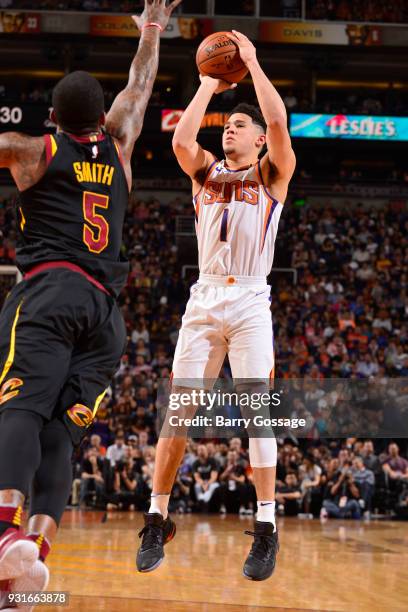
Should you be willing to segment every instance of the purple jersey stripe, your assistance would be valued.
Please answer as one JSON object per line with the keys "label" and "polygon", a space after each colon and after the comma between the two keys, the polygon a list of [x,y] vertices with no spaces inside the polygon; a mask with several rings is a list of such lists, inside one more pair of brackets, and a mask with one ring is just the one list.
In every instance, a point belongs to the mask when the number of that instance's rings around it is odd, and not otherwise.
{"label": "purple jersey stripe", "polygon": [[222,220],[221,222],[220,241],[222,241],[226,242],[227,240],[228,218],[228,213],[229,211],[227,207],[223,212]]}
{"label": "purple jersey stripe", "polygon": [[262,245],[261,251],[262,253],[265,243],[266,237],[272,217],[273,213],[276,208],[278,201],[274,199],[273,200],[273,204],[270,209],[267,221],[264,235]]}

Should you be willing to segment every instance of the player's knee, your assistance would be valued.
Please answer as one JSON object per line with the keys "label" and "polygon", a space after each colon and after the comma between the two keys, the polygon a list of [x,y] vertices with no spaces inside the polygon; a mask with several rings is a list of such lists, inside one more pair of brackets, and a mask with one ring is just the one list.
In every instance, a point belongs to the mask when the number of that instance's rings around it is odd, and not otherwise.
{"label": "player's knee", "polygon": [[29,410],[17,409],[19,410],[9,409],[4,409],[0,414],[0,427],[3,432],[7,428],[11,430],[17,430],[24,434],[28,429],[38,433],[44,427],[44,419],[38,414]]}
{"label": "player's knee", "polygon": [[44,428],[41,437],[42,457],[41,470],[41,474],[37,473],[37,477],[41,477],[43,487],[50,489],[55,487],[59,490],[71,489],[72,477],[72,460],[73,446],[70,435],[64,426],[60,421],[55,421]]}
{"label": "player's knee", "polygon": [[250,463],[252,468],[257,468],[276,467],[277,463],[277,445],[275,437],[268,438],[262,437],[249,437],[249,453]]}
{"label": "player's knee", "polygon": [[178,418],[191,419],[194,417],[197,411],[200,406],[198,401],[197,390],[190,388],[174,385],[173,386],[169,398],[169,404],[167,414],[167,419],[173,415],[177,415]]}
{"label": "player's knee", "polygon": [[241,416],[247,422],[246,426],[248,437],[273,436],[273,431],[268,422],[270,418],[270,398],[269,387],[266,381],[248,381],[244,383],[236,384],[236,388],[238,396]]}
{"label": "player's knee", "polygon": [[235,385],[236,390],[238,397],[242,416],[250,416],[255,413],[265,410],[269,410],[270,400],[269,388],[266,381],[253,381],[255,382],[247,381],[249,382],[239,383]]}

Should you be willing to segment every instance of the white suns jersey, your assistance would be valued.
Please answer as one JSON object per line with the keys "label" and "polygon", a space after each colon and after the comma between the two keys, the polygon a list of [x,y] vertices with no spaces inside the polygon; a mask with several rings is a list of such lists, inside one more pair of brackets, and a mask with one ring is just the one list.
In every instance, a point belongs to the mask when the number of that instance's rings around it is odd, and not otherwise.
{"label": "white suns jersey", "polygon": [[204,274],[245,276],[267,276],[272,268],[278,225],[283,205],[271,196],[263,183],[259,162],[244,169],[231,170],[226,167],[225,162],[216,160],[210,167],[203,187],[194,198],[200,272]]}

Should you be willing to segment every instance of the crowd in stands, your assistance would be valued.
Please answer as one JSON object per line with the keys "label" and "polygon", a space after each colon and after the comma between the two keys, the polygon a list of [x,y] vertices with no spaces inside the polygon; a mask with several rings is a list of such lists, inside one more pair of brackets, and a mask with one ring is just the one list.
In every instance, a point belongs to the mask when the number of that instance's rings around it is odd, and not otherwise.
{"label": "crowd in stands", "polygon": [[[391,115],[405,115],[408,101],[406,93],[402,90],[395,88],[391,82],[386,90],[354,90],[350,92],[339,90],[328,91],[318,89],[315,103],[305,96],[304,91],[294,89],[280,90],[288,112],[315,112],[332,114]],[[20,82],[10,83],[0,83],[0,102],[14,104],[51,104],[52,92],[55,83],[36,83],[22,89]],[[165,86],[157,84],[150,100],[150,105],[180,108],[186,105],[187,101],[181,98],[181,90],[175,86]],[[253,94],[249,92],[247,87],[242,86],[234,90],[228,91],[215,99],[211,107],[215,110],[228,110],[241,101],[257,104],[256,98],[250,99]],[[106,107],[109,108],[116,96],[125,84],[114,85],[106,82],[104,88]]]}
{"label": "crowd in stands", "polygon": [[[5,83],[0,83],[0,102],[14,104],[46,104],[50,105],[52,101],[52,92],[56,82],[41,83],[36,83],[29,86],[22,87],[22,82]],[[180,105],[180,98],[176,88],[167,85],[164,87],[157,83],[149,102],[149,106]],[[125,83],[115,87],[105,83],[104,92],[106,108],[109,109],[113,101],[117,95],[124,87]]]}
{"label": "crowd in stands", "polygon": [[[405,0],[306,0],[306,19],[364,22],[377,22],[406,23],[408,18],[408,12]],[[144,0],[37,0],[35,10],[58,10],[130,13],[142,11]],[[260,0],[260,15],[266,17],[300,18],[302,14],[302,0]],[[215,0],[214,6],[215,14],[228,15],[251,16],[255,15],[256,5],[254,0]],[[187,14],[205,14],[207,10],[206,0],[185,0],[180,10]],[[0,9],[25,9],[34,10],[33,3],[27,0],[0,0]]]}
{"label": "crowd in stands", "polygon": [[[408,171],[403,167],[391,164],[389,164],[389,160],[383,160],[383,162],[372,166],[368,163],[366,166],[357,164],[349,166],[345,164],[340,164],[329,169],[323,167],[317,168],[312,162],[311,167],[303,165],[296,170],[292,185],[298,188],[308,189],[311,185],[322,184],[330,184],[333,193],[341,193],[349,185],[354,185],[359,183],[373,185],[377,184],[396,185],[404,186],[408,185]],[[398,164],[397,159],[393,163]]]}
{"label": "crowd in stands", "polygon": [[285,105],[289,112],[311,112],[344,114],[379,115],[385,114],[396,115],[406,115],[406,98],[405,93],[395,88],[391,82],[389,86],[386,90],[361,90],[355,89],[351,92],[336,90],[331,91],[321,90],[317,89],[317,97],[314,103],[307,98],[301,90],[297,91],[290,90],[283,94]]}
{"label": "crowd in stands", "polygon": [[[402,519],[408,519],[408,460],[401,455],[398,444],[392,442],[376,455],[373,441],[352,439],[328,443],[323,442],[304,448],[289,441],[280,440],[278,446],[277,483],[276,493],[277,511],[280,515],[304,517],[370,519],[372,514],[387,513]],[[112,510],[132,510],[145,511],[149,506],[155,457],[154,445],[143,430],[138,434],[132,433],[126,437],[123,430],[118,430],[112,444],[106,447],[99,434],[92,434],[80,460],[76,464],[71,501],[71,505]],[[236,513],[253,516],[256,505],[256,495],[248,454],[239,438],[233,438],[228,441],[194,441],[189,438],[185,456],[177,475],[170,502],[170,511],[179,513],[202,512]]]}
{"label": "crowd in stands", "polygon": [[38,0],[33,7],[33,2],[26,0],[0,0],[0,8],[25,9],[32,10],[54,10],[59,11],[68,10],[72,11],[113,12],[133,13],[143,10],[144,0]]}
{"label": "crowd in stands", "polygon": [[306,18],[311,19],[368,22],[379,22],[406,23],[408,19],[408,9],[405,0],[306,0]]}
{"label": "crowd in stands", "polygon": [[[283,89],[278,86],[288,112],[301,112],[308,113],[313,112],[324,113],[374,115],[406,115],[406,111],[408,99],[405,92],[391,84],[385,89],[359,89],[355,87],[350,91],[339,89],[329,90],[318,88],[316,98],[313,102],[305,93],[304,88],[294,89]],[[241,86],[234,90],[230,90],[217,97],[216,106],[222,109],[229,109],[239,102],[244,101],[257,105],[257,101],[255,97],[251,99],[253,91]]]}
{"label": "crowd in stands", "polygon": [[[407,294],[408,218],[405,207],[366,208],[360,205],[350,210],[336,206],[299,208],[289,205],[282,215],[276,250],[291,254],[290,266],[298,272],[297,285],[286,277],[273,282],[272,297],[276,360],[276,376],[285,379],[308,378],[319,381],[335,377],[343,379],[380,381],[408,376],[408,298]],[[189,293],[188,282],[181,277],[181,263],[174,235],[176,215],[192,213],[189,199],[177,198],[166,206],[156,199],[143,203],[133,192],[126,223],[123,248],[131,263],[129,279],[120,301],[129,337],[128,348],[110,391],[102,403],[88,439],[76,458],[76,477],[72,503],[94,504],[116,508],[145,508],[149,497],[155,455],[158,381],[169,378],[180,322]],[[374,510],[404,514],[408,498],[408,463],[403,439],[400,448],[383,440],[362,442],[367,435],[359,429],[359,439],[329,441],[330,428],[326,428],[328,404],[322,400],[315,409],[299,400],[293,408],[295,415],[304,417],[308,424],[308,440],[281,441],[279,452],[277,501],[281,512],[357,517]],[[173,493],[172,509],[182,511],[206,509],[252,513],[254,505],[254,490],[245,443],[236,440],[190,441]],[[11,199],[0,201],[0,264],[12,264],[15,254],[16,226]],[[223,375],[230,374],[226,363]]]}

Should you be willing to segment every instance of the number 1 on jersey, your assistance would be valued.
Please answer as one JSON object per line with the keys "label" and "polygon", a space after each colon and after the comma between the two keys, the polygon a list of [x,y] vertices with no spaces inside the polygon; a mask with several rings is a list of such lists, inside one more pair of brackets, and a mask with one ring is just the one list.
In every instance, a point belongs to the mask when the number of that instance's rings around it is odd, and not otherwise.
{"label": "number 1 on jersey", "polygon": [[229,209],[225,208],[223,212],[221,223],[220,237],[220,241],[226,242],[227,240],[228,226],[228,219]]}

